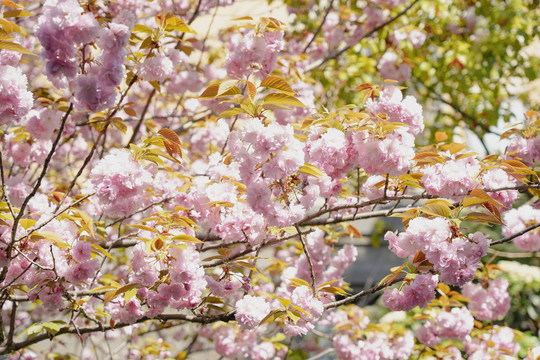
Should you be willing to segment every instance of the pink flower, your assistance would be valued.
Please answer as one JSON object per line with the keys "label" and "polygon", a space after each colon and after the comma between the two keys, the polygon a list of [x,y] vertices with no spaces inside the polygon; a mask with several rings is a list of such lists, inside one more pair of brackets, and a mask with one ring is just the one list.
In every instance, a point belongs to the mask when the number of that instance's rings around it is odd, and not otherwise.
{"label": "pink flower", "polygon": [[[494,168],[496,169],[490,169],[486,172],[482,174],[481,179],[485,189],[495,189],[499,188],[517,186],[517,181],[502,169]],[[495,200],[500,202],[503,206],[507,208],[511,207],[514,202],[517,198],[519,194],[517,190],[503,190],[499,191],[490,193],[491,197]]]}
{"label": "pink flower", "polygon": [[473,313],[474,317],[481,321],[494,320],[499,320],[505,316],[510,307],[510,301],[511,299],[508,292],[508,280],[501,278],[497,278],[489,283],[488,289],[484,288],[479,284],[475,284],[469,283],[464,285],[462,289],[462,293],[471,300],[467,305],[470,311]]}
{"label": "pink flower", "polygon": [[91,257],[92,247],[90,243],[86,241],[77,241],[75,245],[73,246],[72,251],[72,255],[74,260],[78,262],[82,262],[90,259]]}
{"label": "pink flower", "polygon": [[448,160],[443,164],[438,163],[434,165],[427,166],[419,170],[424,174],[421,180],[428,194],[456,200],[460,200],[473,189],[478,185],[476,178],[480,171],[480,166],[477,159],[471,157],[455,160]]}
{"label": "pink flower", "polygon": [[[289,305],[289,309],[297,313],[300,318],[296,322],[291,319],[287,319],[285,322],[285,326],[284,333],[290,336],[303,335],[314,329],[314,323],[322,316],[324,309],[323,303],[313,296],[311,289],[306,286],[299,286],[294,289],[291,295],[291,304]],[[312,316],[309,316],[292,308],[293,304],[304,310]]]}
{"label": "pink flower", "polygon": [[7,65],[0,65],[0,125],[8,123],[11,125],[19,123],[23,117],[29,112],[33,104],[33,98],[32,93],[27,90],[27,78],[20,68]]}
{"label": "pink flower", "polygon": [[380,74],[383,79],[389,79],[398,81],[400,83],[407,81],[410,77],[412,72],[411,67],[407,64],[403,62],[398,64],[398,57],[396,53],[390,52],[386,52],[382,57],[378,65],[378,67]]}
{"label": "pink flower", "polygon": [[85,110],[92,112],[97,112],[113,106],[116,103],[117,95],[114,88],[102,85],[97,75],[87,74],[89,75],[81,75],[76,78],[75,83],[74,95],[75,99],[74,102],[78,109]]}
{"label": "pink flower", "polygon": [[474,326],[474,320],[467,308],[452,308],[451,311],[440,311],[434,319],[428,321],[415,332],[415,336],[425,345],[430,347],[434,347],[440,343],[443,339],[447,339],[463,341],[467,335],[469,335]]}
{"label": "pink flower", "polygon": [[146,59],[139,69],[139,76],[144,79],[148,81],[156,81],[160,82],[172,76],[174,70],[174,66],[170,58],[164,55],[158,55],[158,56],[146,58]]}
{"label": "pink flower", "polygon": [[[504,236],[510,236],[521,231],[530,226],[540,221],[540,209],[536,209],[528,205],[523,205],[518,208],[509,210],[503,214],[503,220],[504,224],[502,231]],[[515,238],[513,241],[517,248],[527,251],[540,251],[540,234],[537,229],[528,232]]]}
{"label": "pink flower", "polygon": [[49,140],[52,138],[54,131],[60,127],[61,114],[51,109],[46,108],[39,111],[31,110],[27,117],[25,128],[33,137],[40,139]]}
{"label": "pink flower", "polygon": [[388,174],[392,176],[397,176],[406,173],[413,164],[412,160],[415,155],[413,148],[414,146],[414,136],[404,128],[399,128],[381,138],[371,135],[366,131],[359,131],[354,134],[352,143],[355,148],[357,156],[357,164],[361,167],[369,174]]}
{"label": "pink flower", "polygon": [[394,311],[408,311],[417,306],[422,308],[427,306],[428,303],[435,298],[435,289],[438,283],[438,275],[417,275],[411,283],[404,286],[400,292],[398,289],[386,289],[382,296],[382,300],[386,307]]}
{"label": "pink flower", "polygon": [[255,69],[259,69],[256,73],[261,77],[265,77],[273,71],[277,64],[277,57],[279,53],[283,48],[283,31],[265,31],[261,33],[257,33],[253,30],[249,30],[247,34],[241,35],[237,34],[231,38],[230,51],[225,64],[228,73],[239,77],[243,77],[252,73]]}
{"label": "pink flower", "polygon": [[242,330],[247,330],[252,329],[259,325],[260,321],[270,312],[270,305],[261,297],[257,297],[246,295],[241,299],[237,301],[235,306],[236,310],[235,318],[239,325]]}
{"label": "pink flower", "polygon": [[366,103],[366,110],[376,115],[380,114],[387,114],[388,118],[386,121],[402,123],[408,125],[407,131],[414,135],[421,133],[424,129],[422,106],[418,104],[415,97],[409,95],[404,98],[401,91],[396,87],[391,86],[385,88],[381,93],[378,99],[374,101],[370,98]]}
{"label": "pink flower", "polygon": [[145,169],[138,163],[134,161],[130,153],[126,150],[113,149],[108,155],[101,159],[91,172],[91,182],[96,192],[96,195],[102,204],[105,215],[112,218],[130,215],[146,202],[146,188],[152,186],[152,174]]}

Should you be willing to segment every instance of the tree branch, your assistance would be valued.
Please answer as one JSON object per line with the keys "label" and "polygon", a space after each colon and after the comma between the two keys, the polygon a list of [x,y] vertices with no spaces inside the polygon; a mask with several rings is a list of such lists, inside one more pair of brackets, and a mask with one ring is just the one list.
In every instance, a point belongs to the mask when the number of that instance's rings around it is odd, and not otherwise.
{"label": "tree branch", "polygon": [[361,291],[358,293],[341,300],[328,303],[324,305],[325,309],[333,308],[339,306],[347,304],[352,303],[364,296],[370,295],[396,283],[403,281],[405,277],[403,276],[399,276],[391,281],[382,283],[369,289]]}
{"label": "tree branch", "polygon": [[356,43],[348,45],[341,49],[331,54],[323,59],[318,63],[314,65],[307,68],[305,72],[311,72],[330,60],[335,59],[340,56],[361,41],[366,38],[370,36],[392,23],[400,17],[407,13],[419,0],[415,0],[410,4],[403,10],[394,17],[390,19],[378,26],[373,29],[361,37]]}

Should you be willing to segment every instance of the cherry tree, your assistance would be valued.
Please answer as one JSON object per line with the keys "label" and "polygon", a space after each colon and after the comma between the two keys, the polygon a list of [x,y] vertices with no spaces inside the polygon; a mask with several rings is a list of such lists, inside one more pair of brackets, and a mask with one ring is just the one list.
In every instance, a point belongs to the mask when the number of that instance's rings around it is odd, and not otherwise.
{"label": "cherry tree", "polygon": [[[398,0],[342,1],[285,1],[291,22],[269,16],[235,18],[214,39],[209,35],[217,12],[234,1],[92,1],[56,0],[15,2],[3,0],[0,6],[0,131],[1,143],[0,260],[0,354],[9,359],[72,358],[186,359],[208,351],[224,359],[478,359],[538,358],[537,322],[529,327],[503,320],[512,307],[511,280],[496,260],[513,254],[527,260],[540,250],[539,178],[535,167],[540,161],[540,119],[530,102],[519,123],[512,123],[498,136],[506,146],[493,153],[483,137],[497,122],[514,119],[507,103],[517,95],[516,85],[535,78],[538,60],[526,52],[537,31],[538,12],[534,1],[491,2]],[[357,248],[342,240],[363,238],[357,219],[400,217],[403,227],[371,234],[402,262],[376,284],[358,291],[345,282],[343,273],[357,261]],[[469,127],[486,149],[469,149],[455,129]],[[379,312],[358,306],[359,300],[380,295]],[[200,17],[211,18],[209,29],[195,25]]]}

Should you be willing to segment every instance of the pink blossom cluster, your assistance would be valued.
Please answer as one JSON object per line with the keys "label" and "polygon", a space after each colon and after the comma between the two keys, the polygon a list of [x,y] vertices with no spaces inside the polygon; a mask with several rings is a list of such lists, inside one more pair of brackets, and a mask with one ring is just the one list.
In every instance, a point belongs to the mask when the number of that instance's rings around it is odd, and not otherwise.
{"label": "pink blossom cluster", "polygon": [[[192,308],[199,304],[203,292],[206,288],[207,284],[204,270],[201,266],[199,253],[191,245],[184,249],[172,248],[167,249],[170,255],[167,259],[159,258],[159,254],[148,254],[143,243],[139,242],[134,248],[131,263],[133,271],[129,275],[131,282],[139,283],[144,286],[138,290],[139,297],[146,300],[146,304],[151,308],[149,314],[155,314],[161,312],[167,307],[171,307],[177,309]],[[154,290],[153,287],[159,279],[162,272],[166,272],[170,280],[159,284]],[[134,303],[131,308],[138,310]]]}
{"label": "pink blossom cluster", "polygon": [[[324,307],[322,302],[314,296],[310,288],[304,285],[295,288],[290,295],[291,304],[289,306],[289,310],[296,312],[301,319],[295,320],[289,318],[285,321],[284,330],[285,334],[291,336],[304,335],[313,330],[316,322],[322,315],[324,311]],[[297,306],[307,313],[301,312],[294,309],[293,306]]]}
{"label": "pink blossom cluster", "polygon": [[424,167],[419,170],[423,175],[421,180],[428,194],[456,200],[460,200],[478,185],[477,177],[480,172],[480,166],[478,160],[472,157],[457,159],[447,159],[443,164],[438,163]]}
{"label": "pink blossom cluster", "polygon": [[435,318],[427,321],[415,331],[415,337],[425,345],[429,347],[436,347],[442,340],[447,339],[463,341],[467,335],[469,335],[474,326],[474,320],[472,315],[465,307],[459,308],[455,307],[448,311],[442,311],[437,314]]}
{"label": "pink blossom cluster", "polygon": [[413,164],[412,160],[415,154],[413,149],[414,145],[414,136],[404,127],[393,130],[382,137],[365,130],[355,132],[352,136],[352,144],[357,154],[357,160],[358,166],[362,167],[368,174],[388,174],[392,176],[397,176],[406,173]]}
{"label": "pink blossom cluster", "polygon": [[0,126],[7,123],[11,125],[18,124],[29,111],[33,105],[33,98],[32,93],[27,90],[27,78],[20,68],[9,65],[2,65],[0,62]]}
{"label": "pink blossom cluster", "polygon": [[535,163],[540,163],[540,136],[536,136],[531,138],[525,138],[519,135],[515,135],[511,140],[510,143],[507,147],[505,152],[509,158],[514,159],[518,159],[526,165],[531,166]]}
{"label": "pink blossom cluster", "polygon": [[424,126],[422,110],[422,106],[417,101],[415,97],[409,95],[404,98],[402,92],[396,87],[391,86],[384,88],[379,97],[375,100],[369,99],[366,103],[366,110],[376,116],[379,114],[387,114],[387,118],[385,120],[392,122],[401,123],[407,125],[407,130],[413,135],[419,134],[424,130]]}
{"label": "pink blossom cluster", "polygon": [[[345,271],[356,259],[357,253],[357,249],[351,245],[346,245],[336,252],[332,251],[331,245],[325,243],[325,234],[322,230],[318,229],[305,236],[307,250],[310,254],[311,262],[316,281],[316,286],[342,278]],[[289,251],[282,251],[277,255],[290,265],[282,272],[282,283],[278,291],[280,295],[282,291],[284,297],[288,296],[289,291],[284,289],[284,287],[288,288],[288,279],[299,278],[311,283],[311,268],[309,263],[305,254],[297,255],[293,246]],[[324,297],[329,301],[333,301],[333,295],[324,292],[319,294],[319,297]],[[342,281],[336,281],[331,286],[339,286]]]}
{"label": "pink blossom cluster", "polygon": [[252,329],[259,325],[259,324],[270,311],[270,304],[262,297],[257,296],[245,295],[243,298],[237,301],[235,307],[236,311],[235,316],[237,322],[239,326],[242,330],[247,330]]}
{"label": "pink blossom cluster", "polygon": [[237,34],[233,35],[230,40],[230,51],[225,64],[228,74],[236,76],[241,78],[254,73],[263,78],[270,74],[275,68],[277,64],[277,58],[280,52],[284,47],[282,31],[267,31],[257,32],[253,30],[249,30],[243,35]]}
{"label": "pink blossom cluster", "polygon": [[402,259],[406,257],[412,262],[419,251],[423,253],[425,257],[433,266],[434,270],[440,272],[440,280],[445,283],[460,286],[473,279],[478,264],[487,251],[490,241],[486,236],[479,232],[471,234],[467,237],[453,235],[452,224],[449,220],[438,217],[431,219],[418,217],[411,220],[406,231],[399,234],[392,232],[386,232],[385,238],[389,243],[389,249]]}
{"label": "pink blossom cluster", "polygon": [[253,360],[274,360],[278,352],[272,342],[264,340],[260,342],[257,341],[260,334],[254,331],[235,331],[234,327],[223,324],[215,328],[206,327],[200,332],[200,336],[213,340],[216,352],[223,357],[228,358],[235,358],[240,357]]}
{"label": "pink blossom cluster", "polygon": [[412,282],[403,286],[401,291],[395,288],[385,290],[382,296],[382,300],[385,306],[394,311],[407,311],[411,310],[417,306],[423,308],[427,306],[429,302],[435,298],[435,289],[438,283],[439,275],[416,275]]}
{"label": "pink blossom cluster", "polygon": [[[3,285],[11,283],[29,286],[28,296],[30,300],[40,299],[43,303],[43,308],[49,312],[58,312],[65,308],[64,291],[85,288],[90,280],[95,277],[100,266],[100,259],[92,257],[90,243],[80,238],[77,226],[66,218],[62,220],[54,220],[45,225],[42,230],[57,234],[58,238],[66,245],[65,247],[51,246],[51,241],[43,239],[29,244],[26,251],[32,258],[18,256],[11,259]],[[6,243],[10,234],[3,232],[1,242]],[[17,237],[23,236],[24,231],[17,233]],[[50,270],[54,266],[55,271]]]}
{"label": "pink blossom cluster", "polygon": [[73,0],[48,0],[44,3],[42,14],[35,29],[35,34],[43,47],[42,56],[47,60],[47,64],[45,72],[51,82],[58,88],[64,88],[68,86],[70,81],[74,79],[78,71],[79,61],[77,51],[79,45],[86,44],[96,39],[99,29],[99,25],[91,13],[87,13],[83,14],[83,10],[77,1]]}
{"label": "pink blossom cluster", "polygon": [[475,334],[474,332],[463,341],[464,348],[467,354],[469,360],[500,359],[514,359],[520,348],[519,344],[515,340],[514,332],[510,327],[496,325],[491,328],[484,331],[480,331]]}
{"label": "pink blossom cluster", "polygon": [[340,130],[333,128],[329,128],[324,131],[324,128],[312,126],[310,130],[310,135],[305,147],[306,157],[306,162],[317,166],[333,179],[339,179],[346,175],[348,171],[352,169],[355,164],[353,160],[356,155],[351,144],[351,136]]}
{"label": "pink blossom cluster", "polygon": [[109,154],[99,161],[91,172],[91,181],[97,197],[103,206],[103,211],[106,216],[113,218],[130,215],[142,206],[147,201],[146,188],[152,186],[153,180],[153,174],[138,163],[127,150],[112,149]]}
{"label": "pink blossom cluster", "polygon": [[508,281],[502,278],[498,278],[489,282],[488,288],[485,288],[479,284],[468,283],[463,286],[462,290],[462,294],[469,298],[470,301],[467,306],[474,316],[476,318],[481,321],[495,320],[499,320],[504,317],[510,308],[510,296],[508,292]]}
{"label": "pink blossom cluster", "polygon": [[[489,169],[489,170],[481,175],[480,179],[485,189],[495,189],[507,187],[512,187],[517,185],[517,180],[509,175],[508,173],[503,170],[498,168]],[[504,207],[508,208],[511,207],[519,195],[519,192],[516,190],[507,189],[509,190],[502,190],[495,192],[491,192],[490,195],[493,199],[501,203]]]}
{"label": "pink blossom cluster", "polygon": [[393,52],[387,51],[383,55],[379,62],[378,67],[380,74],[383,79],[389,79],[398,81],[399,83],[403,83],[407,81],[410,77],[412,72],[411,66],[404,62],[400,62],[397,54]]}
{"label": "pink blossom cluster", "polygon": [[169,49],[165,54],[158,54],[152,57],[147,57],[139,68],[139,76],[148,81],[156,81],[161,82],[174,76],[174,71],[181,61],[181,56],[178,50],[174,49]]}
{"label": "pink blossom cluster", "polygon": [[[245,239],[253,244],[259,243],[265,235],[267,223],[263,215],[257,212],[247,203],[243,199],[244,195],[239,192],[235,181],[238,170],[233,162],[230,166],[224,166],[220,154],[214,154],[217,156],[210,156],[210,163],[206,169],[210,176],[211,180],[201,177],[195,180],[188,192],[176,193],[177,204],[191,209],[189,214],[201,227],[210,231],[221,237],[225,243]],[[234,205],[232,206],[211,206],[215,202],[222,202]],[[234,177],[225,179],[226,174]]]}
{"label": "pink blossom cluster", "polygon": [[414,349],[414,338],[411,332],[407,331],[402,336],[398,335],[393,336],[383,332],[374,332],[368,333],[365,339],[353,340],[348,335],[337,335],[333,337],[333,344],[336,351],[337,359],[342,360],[369,360],[373,359],[388,360],[392,360],[409,359]]}
{"label": "pink blossom cluster", "polygon": [[[518,208],[509,210],[503,214],[503,220],[504,224],[502,231],[504,236],[510,236],[519,232],[534,224],[540,222],[540,209],[533,208],[529,205],[523,205]],[[513,242],[517,248],[527,251],[540,251],[540,232],[533,230],[514,238]]]}
{"label": "pink blossom cluster", "polygon": [[[230,151],[233,157],[239,164],[240,178],[246,186],[246,200],[253,210],[265,216],[270,225],[287,226],[299,220],[304,216],[306,209],[295,201],[294,186],[288,182],[289,176],[295,174],[304,163],[304,144],[295,138],[291,125],[283,126],[274,121],[266,126],[258,119],[253,118],[246,121],[242,130],[233,131],[230,136],[229,143]],[[277,198],[282,200],[284,204],[280,201],[273,201]]]}

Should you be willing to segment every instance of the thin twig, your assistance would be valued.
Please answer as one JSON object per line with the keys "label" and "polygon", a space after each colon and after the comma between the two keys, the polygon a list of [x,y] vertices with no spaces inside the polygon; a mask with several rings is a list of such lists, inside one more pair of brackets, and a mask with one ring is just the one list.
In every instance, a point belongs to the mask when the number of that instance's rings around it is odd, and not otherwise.
{"label": "thin twig", "polygon": [[322,20],[320,24],[313,35],[311,39],[304,48],[302,52],[302,53],[306,53],[309,47],[313,42],[316,38],[317,36],[320,32],[325,22],[328,15],[332,8],[334,0],[331,0],[329,5]]}
{"label": "thin twig", "polygon": [[154,87],[148,97],[147,101],[144,107],[138,122],[135,127],[133,131],[133,133],[130,139],[126,145],[128,148],[130,144],[135,142],[136,139],[139,131],[149,107],[151,102],[153,98],[156,93],[156,89]]}
{"label": "thin twig", "polygon": [[[76,329],[71,326],[66,326],[60,329],[55,335],[51,335],[48,333],[43,333],[35,336],[31,339],[12,344],[11,346],[4,346],[0,347],[0,355],[4,355],[40,342],[46,340],[57,337],[64,334],[84,334],[98,332],[102,332],[113,329],[117,329],[133,325],[130,323],[118,323],[113,326],[109,325],[99,325],[84,327]],[[235,310],[223,314],[211,316],[201,315],[200,316],[183,314],[164,314],[158,315],[152,318],[146,316],[139,319],[134,323],[140,323],[152,320],[167,321],[176,320],[204,324],[222,321],[226,322],[234,319]]]}
{"label": "thin twig", "polygon": [[295,223],[295,227],[298,233],[298,235],[299,239],[302,244],[304,253],[306,256],[309,265],[312,284],[312,291],[314,296],[316,296],[316,283],[314,269],[312,260],[308,250],[307,245],[302,235],[302,233],[298,225],[296,224]]}
{"label": "thin twig", "polygon": [[373,29],[364,35],[355,43],[348,45],[341,49],[331,54],[323,59],[318,63],[314,65],[307,68],[305,72],[311,72],[330,60],[335,59],[340,56],[361,41],[366,38],[372,35],[393,22],[410,10],[419,0],[415,0],[410,4],[402,11],[394,17],[390,19],[378,26]]}
{"label": "thin twig", "polygon": [[337,301],[331,302],[324,305],[325,309],[333,308],[339,306],[355,302],[362,297],[373,294],[381,290],[398,282],[402,282],[405,276],[400,276],[395,278],[389,282],[385,282],[366,290],[361,291],[344,299]]}
{"label": "thin twig", "polygon": [[492,244],[489,245],[496,245],[511,241],[516,238],[522,235],[535,229],[540,227],[540,222],[530,226],[519,232],[512,235],[496,241],[490,243]]}

